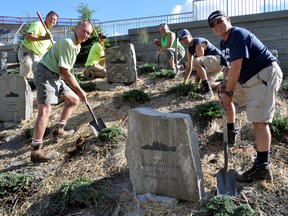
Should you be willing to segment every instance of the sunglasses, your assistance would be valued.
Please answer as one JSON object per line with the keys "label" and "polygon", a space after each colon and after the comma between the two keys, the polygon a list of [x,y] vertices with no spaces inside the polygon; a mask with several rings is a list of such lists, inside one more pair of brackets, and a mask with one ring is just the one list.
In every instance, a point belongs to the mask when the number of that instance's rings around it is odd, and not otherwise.
{"label": "sunglasses", "polygon": [[221,24],[224,20],[223,16],[222,18],[219,18],[210,23],[209,26],[210,28],[214,28],[217,24]]}
{"label": "sunglasses", "polygon": [[168,25],[166,23],[162,23],[158,26],[163,26]]}

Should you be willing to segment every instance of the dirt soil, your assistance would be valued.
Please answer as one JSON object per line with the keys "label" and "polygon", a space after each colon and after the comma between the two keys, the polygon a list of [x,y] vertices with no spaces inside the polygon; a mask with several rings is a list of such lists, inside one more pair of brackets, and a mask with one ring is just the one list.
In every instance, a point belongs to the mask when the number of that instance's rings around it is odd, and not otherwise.
{"label": "dirt soil", "polygon": [[[57,144],[52,143],[50,133],[44,139],[44,150],[56,150],[60,153],[60,157],[48,163],[34,164],[30,162],[30,140],[25,137],[25,130],[33,128],[37,113],[37,105],[33,111],[33,117],[9,128],[1,129],[0,134],[0,173],[11,171],[31,174],[34,178],[33,187],[24,193],[14,194],[0,198],[0,215],[55,215],[50,195],[65,181],[72,180],[81,176],[89,177],[95,181],[95,189],[105,189],[104,194],[92,205],[87,207],[71,206],[61,215],[95,215],[104,216],[119,215],[128,216],[149,215],[184,216],[193,215],[207,204],[210,198],[216,195],[216,171],[223,167],[224,160],[223,155],[222,136],[215,132],[222,129],[222,119],[216,119],[209,121],[205,121],[195,114],[195,105],[208,102],[190,97],[182,97],[178,98],[174,95],[168,95],[165,91],[183,81],[183,73],[177,79],[159,78],[153,78],[150,74],[139,75],[139,80],[134,84],[128,86],[121,84],[108,84],[106,80],[96,79],[97,91],[89,92],[88,99],[96,115],[103,118],[108,127],[117,126],[123,128],[124,134],[117,144],[105,144],[95,137],[88,123],[92,118],[85,105],[81,103],[67,124],[67,129],[77,130],[72,136]],[[128,110],[137,107],[150,107],[165,113],[178,112],[191,115],[199,140],[199,148],[204,179],[204,183],[207,199],[197,203],[186,201],[179,201],[173,204],[169,204],[154,202],[141,203],[135,199],[125,156],[125,146],[127,134],[127,116]],[[262,215],[288,215],[288,174],[287,169],[288,165],[287,144],[288,134],[284,134],[281,139],[272,138],[271,167],[275,181],[270,184],[264,182],[246,183],[237,183],[239,195],[234,201],[240,204],[249,204]],[[229,166],[234,168],[238,171],[246,170],[251,167],[255,154],[255,142],[251,123],[247,121],[245,109],[237,108],[237,124],[240,130],[236,146],[229,149]],[[129,102],[123,100],[120,94],[131,89],[140,89],[149,94],[151,100],[145,103]],[[287,91],[281,90],[276,105],[276,110],[286,115],[288,98]],[[50,130],[59,118],[64,102],[53,107],[49,125]],[[84,139],[84,144],[82,150],[73,154],[68,154],[67,148],[73,147],[78,138]],[[82,66],[76,68],[76,73],[81,73]],[[213,94],[213,100],[217,100],[217,95]]]}

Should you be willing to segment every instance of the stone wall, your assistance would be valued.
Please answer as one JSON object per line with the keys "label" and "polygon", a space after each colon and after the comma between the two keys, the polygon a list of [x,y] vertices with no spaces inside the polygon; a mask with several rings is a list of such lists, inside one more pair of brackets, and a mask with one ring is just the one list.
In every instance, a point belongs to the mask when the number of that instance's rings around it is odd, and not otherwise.
{"label": "stone wall", "polygon": [[[236,17],[230,17],[231,19],[232,25],[246,28],[256,35],[270,50],[278,50],[278,60],[280,61],[280,65],[285,75],[288,76],[288,10],[273,12],[266,13],[240,16]],[[137,60],[155,62],[156,48],[153,44],[153,40],[160,37],[159,27],[157,26],[141,29],[130,29],[129,34],[130,42],[134,44],[137,58]],[[191,32],[193,36],[205,37],[218,47],[219,47],[220,38],[213,34],[211,30],[208,26],[206,20],[199,21],[175,24],[169,24],[169,26],[172,31],[180,30],[186,28]],[[141,31],[146,31],[149,35],[149,44],[142,44],[139,38]],[[120,36],[118,37],[113,37],[109,38],[112,45],[116,40],[118,44],[127,43],[127,37]]]}

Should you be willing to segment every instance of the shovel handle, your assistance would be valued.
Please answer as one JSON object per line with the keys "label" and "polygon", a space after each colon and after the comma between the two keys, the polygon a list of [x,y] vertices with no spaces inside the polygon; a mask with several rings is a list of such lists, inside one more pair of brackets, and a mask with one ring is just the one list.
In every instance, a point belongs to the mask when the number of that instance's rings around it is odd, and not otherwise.
{"label": "shovel handle", "polygon": [[[37,15],[41,22],[47,33],[49,33],[49,31],[46,25],[41,16],[39,12],[37,10]],[[53,40],[52,39],[50,35],[50,38],[49,38],[52,44],[54,44]]]}
{"label": "shovel handle", "polygon": [[94,25],[92,23],[90,19],[88,17],[88,20],[92,26],[93,30],[96,35],[97,38],[98,36],[98,34],[96,30]]}
{"label": "shovel handle", "polygon": [[97,120],[93,111],[90,105],[88,104],[90,103],[86,103],[87,107],[89,110],[92,116],[94,121],[97,123]]}

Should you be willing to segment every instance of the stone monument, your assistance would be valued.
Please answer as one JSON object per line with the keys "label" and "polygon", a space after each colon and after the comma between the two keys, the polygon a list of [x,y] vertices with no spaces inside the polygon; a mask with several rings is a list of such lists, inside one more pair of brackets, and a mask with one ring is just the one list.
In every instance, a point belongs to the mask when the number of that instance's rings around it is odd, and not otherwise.
{"label": "stone monument", "polygon": [[176,113],[162,113],[150,108],[138,108],[128,111],[128,135],[125,153],[128,164],[134,191],[136,195],[141,195],[147,193],[164,196],[172,197],[178,199],[199,202],[205,195],[202,171],[199,153],[198,139],[193,127],[193,124],[190,116],[186,114]]}
{"label": "stone monument", "polygon": [[109,83],[117,83],[132,84],[137,81],[137,77],[138,77],[137,73],[136,64],[136,57],[134,45],[130,43],[126,43],[128,44],[122,44],[119,46],[109,48],[105,50],[106,59],[107,81]]}
{"label": "stone monument", "polygon": [[0,121],[9,122],[20,122],[21,120],[25,120],[31,117],[33,112],[33,100],[32,96],[31,89],[27,81],[24,77],[17,75],[11,75],[7,73],[0,76],[0,102],[1,100],[0,108]]}

